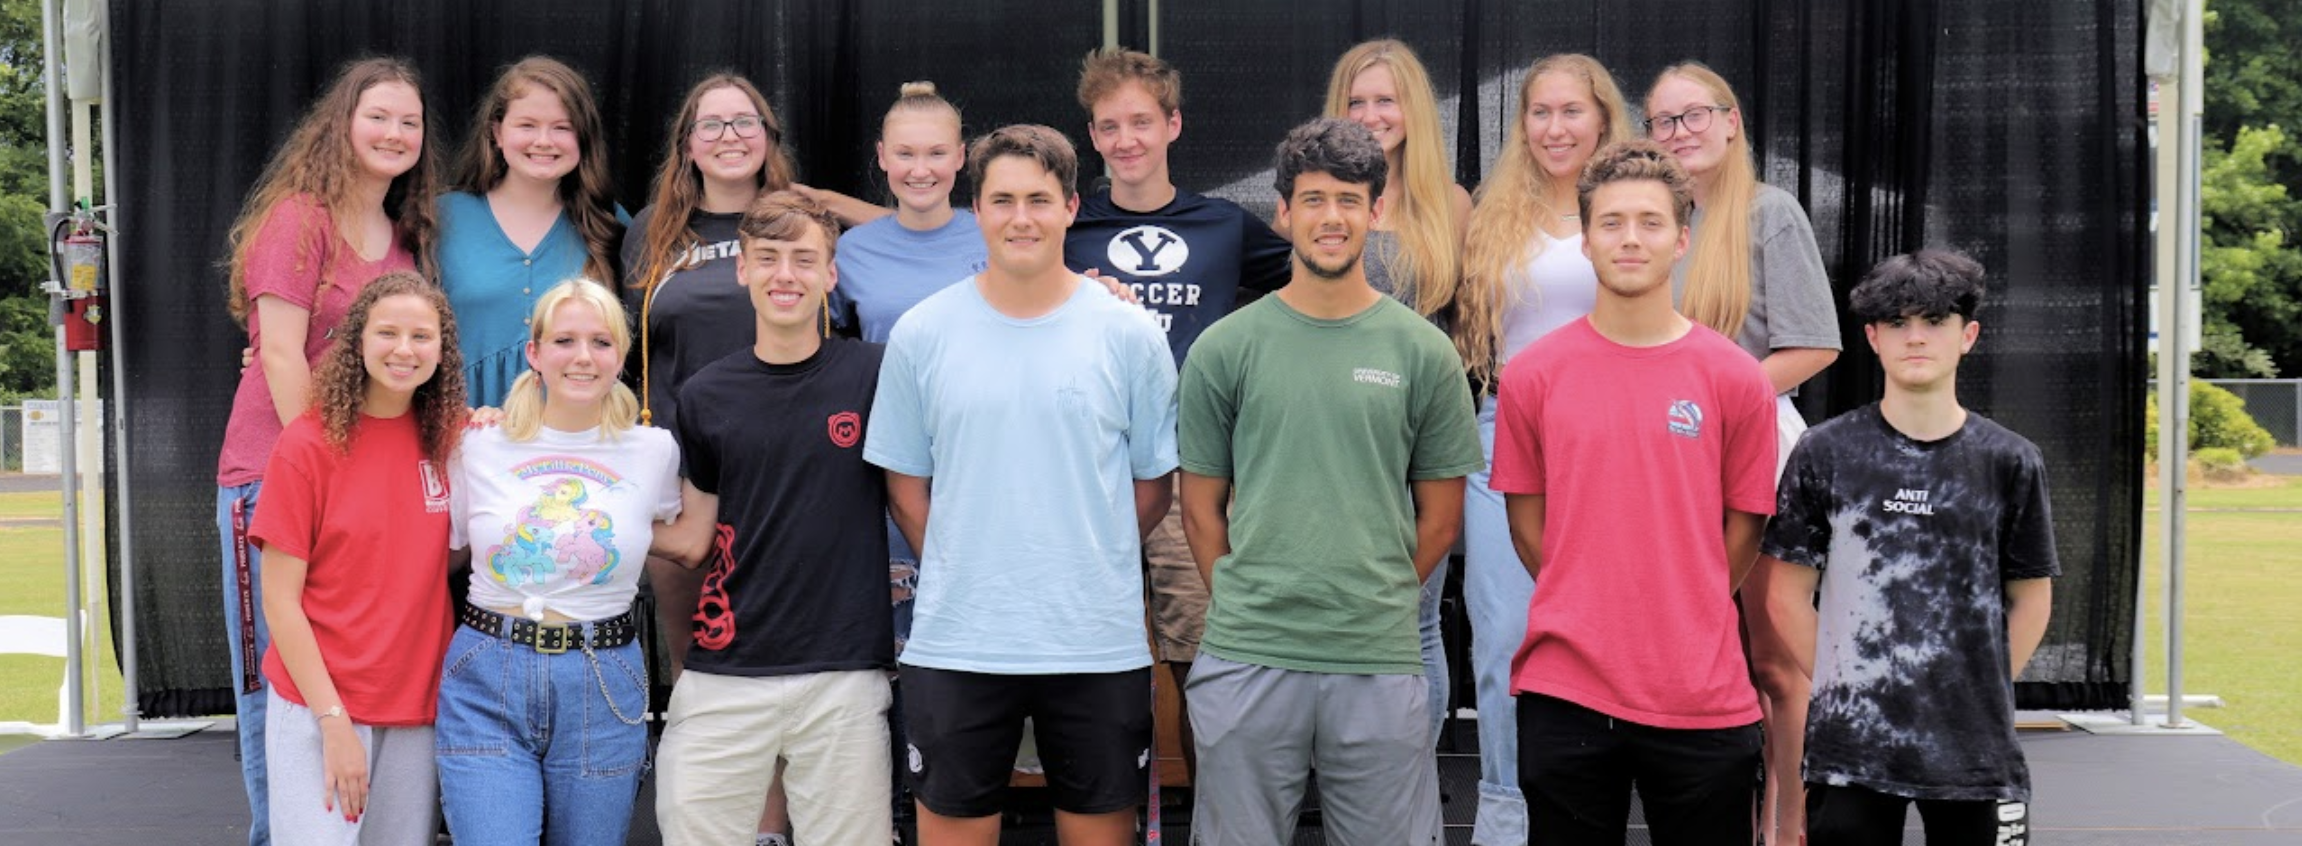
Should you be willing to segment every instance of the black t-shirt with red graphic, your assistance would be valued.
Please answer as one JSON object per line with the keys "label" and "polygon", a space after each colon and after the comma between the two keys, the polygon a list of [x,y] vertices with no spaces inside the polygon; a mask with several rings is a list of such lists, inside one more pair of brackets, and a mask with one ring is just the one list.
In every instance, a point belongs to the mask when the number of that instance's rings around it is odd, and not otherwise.
{"label": "black t-shirt with red graphic", "polygon": [[718,533],[696,615],[695,642],[686,664],[687,669],[741,677],[892,668],[894,653],[888,578],[884,473],[862,459],[863,437],[877,383],[883,349],[880,345],[833,337],[812,357],[788,366],[761,362],[749,348],[713,363],[687,380],[680,390],[677,430],[690,481],[701,491],[718,496]]}

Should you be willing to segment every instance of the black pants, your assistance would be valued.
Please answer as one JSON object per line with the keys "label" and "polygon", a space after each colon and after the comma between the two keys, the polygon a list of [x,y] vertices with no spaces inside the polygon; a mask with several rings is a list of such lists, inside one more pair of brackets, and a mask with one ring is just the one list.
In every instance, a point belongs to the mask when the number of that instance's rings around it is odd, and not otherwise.
{"label": "black pants", "polygon": [[1923,822],[1926,846],[2026,846],[2029,827],[2025,802],[1921,800],[1881,793],[1860,787],[1807,784],[1808,846],[1831,846],[1835,844],[1901,843],[1908,806],[1916,804]]}
{"label": "black pants", "polygon": [[1654,843],[1662,846],[1705,844],[1747,846],[1752,840],[1761,755],[1759,725],[1703,730],[1662,729],[1623,721],[1563,700],[1534,694],[1517,695],[1520,783],[1527,803],[1529,843],[1538,846],[1620,845],[1625,842],[1631,794],[1635,783]]}

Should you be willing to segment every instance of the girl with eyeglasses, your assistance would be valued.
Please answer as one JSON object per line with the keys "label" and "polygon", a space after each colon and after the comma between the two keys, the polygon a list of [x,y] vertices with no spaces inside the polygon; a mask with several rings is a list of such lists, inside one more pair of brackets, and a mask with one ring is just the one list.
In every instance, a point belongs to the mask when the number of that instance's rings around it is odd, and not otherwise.
{"label": "girl with eyeglasses", "polygon": [[442,284],[465,329],[467,389],[473,406],[502,406],[513,380],[528,368],[523,354],[529,334],[528,314],[546,289],[569,277],[612,280],[617,258],[613,254],[627,218],[613,202],[602,125],[590,87],[579,73],[559,61],[540,56],[526,58],[504,70],[481,101],[454,176],[457,190],[441,197],[439,254]]}
{"label": "girl with eyeglasses", "polygon": [[[1519,88],[1518,110],[1490,177],[1481,185],[1470,221],[1452,335],[1481,394],[1478,419],[1489,465],[1493,463],[1497,404],[1492,387],[1505,362],[1531,342],[1592,312],[1599,282],[1584,247],[1576,181],[1597,150],[1634,136],[1626,100],[1612,75],[1594,58],[1576,53],[1545,56],[1532,64]],[[1503,496],[1490,488],[1488,469],[1471,474],[1465,504],[1465,600],[1473,636],[1471,652],[1480,724],[1481,771],[1474,843],[1523,843],[1527,840],[1526,803],[1517,780],[1518,751],[1511,663],[1528,630],[1528,611],[1535,586],[1512,544]]]}
{"label": "girl with eyeglasses", "polygon": [[271,640],[263,609],[262,554],[248,539],[268,461],[284,427],[305,412],[313,393],[313,373],[362,287],[386,273],[423,267],[430,272],[438,186],[419,76],[411,66],[396,58],[371,58],[347,64],[299,122],[258,179],[230,233],[228,308],[248,331],[251,350],[243,364],[218,459],[217,521],[220,539],[223,594],[243,782],[251,808],[250,846],[270,844],[265,737],[267,693],[260,663]]}
{"label": "girl with eyeglasses", "polygon": [[[1842,345],[1831,290],[1808,217],[1794,196],[1758,181],[1739,101],[1724,79],[1706,66],[1691,61],[1664,68],[1646,96],[1647,135],[1674,153],[1693,179],[1695,207],[1691,250],[1673,271],[1680,312],[1730,338],[1759,361],[1777,394],[1778,476],[1805,424],[1790,399],[1798,387],[1835,360]],[[1766,800],[1758,828],[1765,842],[1796,842],[1805,827],[1800,765],[1809,683],[1766,610],[1772,569],[1761,564],[1746,579],[1741,593],[1760,600],[1742,604],[1753,674],[1766,706]]]}
{"label": "girl with eyeglasses", "polygon": [[[669,127],[665,156],[652,184],[653,202],[633,218],[622,252],[624,300],[637,322],[639,342],[635,348],[642,423],[672,430],[679,387],[690,374],[753,343],[754,317],[748,296],[737,281],[738,225],[745,210],[764,194],[792,187],[793,166],[780,146],[781,127],[763,94],[745,77],[723,72],[710,75],[692,87]],[[692,640],[693,620],[704,574],[663,558],[650,557],[646,570],[673,677],[677,676]],[[769,819],[762,828],[781,828],[780,821]]]}

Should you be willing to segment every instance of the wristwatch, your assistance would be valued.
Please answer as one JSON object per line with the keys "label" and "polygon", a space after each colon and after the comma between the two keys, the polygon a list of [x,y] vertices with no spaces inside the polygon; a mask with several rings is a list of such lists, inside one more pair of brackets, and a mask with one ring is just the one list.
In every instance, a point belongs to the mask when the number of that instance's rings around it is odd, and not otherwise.
{"label": "wristwatch", "polygon": [[338,704],[324,711],[317,714],[315,719],[324,719],[332,717],[346,717],[346,713],[342,705]]}

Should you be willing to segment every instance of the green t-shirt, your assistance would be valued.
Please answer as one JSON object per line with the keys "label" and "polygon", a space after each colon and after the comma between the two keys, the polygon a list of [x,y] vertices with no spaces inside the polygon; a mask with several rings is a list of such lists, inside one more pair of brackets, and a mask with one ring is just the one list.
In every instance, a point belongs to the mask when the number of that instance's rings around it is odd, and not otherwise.
{"label": "green t-shirt", "polygon": [[1420,586],[1414,569],[1415,513],[1409,482],[1463,477],[1484,466],[1476,420],[1458,356],[1446,336],[1408,308],[1386,297],[1371,308],[1342,320],[1313,320],[1269,295],[1216,323],[1199,338],[1184,365],[1179,392],[1179,444],[1184,471],[1234,480],[1228,555],[1216,561],[1202,649],[1225,659],[1291,670],[1365,674],[1421,673],[1417,621]]}

